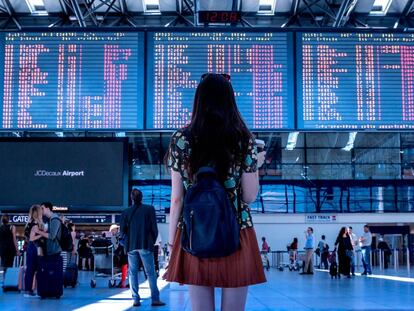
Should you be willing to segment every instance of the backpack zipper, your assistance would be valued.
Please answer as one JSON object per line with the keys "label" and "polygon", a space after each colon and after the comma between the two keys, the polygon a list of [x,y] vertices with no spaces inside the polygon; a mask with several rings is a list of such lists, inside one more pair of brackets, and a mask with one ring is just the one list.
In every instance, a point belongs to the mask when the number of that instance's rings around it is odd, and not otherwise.
{"label": "backpack zipper", "polygon": [[190,240],[189,242],[190,250],[192,250],[192,241],[193,225],[193,216],[194,212],[192,209],[190,212]]}

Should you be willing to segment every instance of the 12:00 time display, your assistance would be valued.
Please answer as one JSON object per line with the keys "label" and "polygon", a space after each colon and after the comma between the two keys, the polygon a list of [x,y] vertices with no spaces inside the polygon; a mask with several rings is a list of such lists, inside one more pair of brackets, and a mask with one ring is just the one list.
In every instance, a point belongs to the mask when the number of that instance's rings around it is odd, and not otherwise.
{"label": "12:00 time display", "polygon": [[199,22],[202,23],[236,23],[240,21],[241,19],[241,12],[223,11],[199,11]]}

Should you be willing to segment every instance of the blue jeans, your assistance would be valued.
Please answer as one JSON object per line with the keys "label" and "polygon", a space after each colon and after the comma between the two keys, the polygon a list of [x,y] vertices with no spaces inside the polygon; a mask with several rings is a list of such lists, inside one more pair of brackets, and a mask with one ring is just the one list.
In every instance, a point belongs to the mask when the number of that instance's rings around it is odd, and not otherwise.
{"label": "blue jeans", "polygon": [[129,278],[129,282],[132,294],[134,301],[139,301],[140,297],[138,292],[139,290],[139,282],[138,278],[139,268],[139,257],[140,255],[149,282],[151,293],[152,302],[159,301],[159,291],[157,285],[157,278],[154,265],[154,257],[153,252],[148,250],[140,249],[128,252]]}
{"label": "blue jeans", "polygon": [[354,250],[352,256],[350,259],[351,263],[350,261],[351,267],[351,274],[355,274],[356,258],[356,253]]}
{"label": "blue jeans", "polygon": [[366,247],[362,247],[361,251],[362,255],[362,260],[364,269],[364,273],[372,273],[370,262],[370,258],[371,248],[370,246],[364,246]]}
{"label": "blue jeans", "polygon": [[38,259],[37,248],[34,242],[29,242],[29,244],[27,250],[26,266],[25,279],[25,291],[32,291],[33,282],[35,273],[38,269]]}

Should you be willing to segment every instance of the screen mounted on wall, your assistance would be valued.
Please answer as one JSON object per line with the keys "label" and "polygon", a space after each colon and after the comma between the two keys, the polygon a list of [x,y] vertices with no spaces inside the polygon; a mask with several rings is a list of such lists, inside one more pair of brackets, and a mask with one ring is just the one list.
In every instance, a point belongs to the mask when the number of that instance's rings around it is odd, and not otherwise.
{"label": "screen mounted on wall", "polygon": [[388,33],[297,33],[297,46],[298,124],[299,129],[355,130],[362,129],[395,130],[414,129],[414,34]]}
{"label": "screen mounted on wall", "polygon": [[200,80],[201,75],[208,72],[229,74],[235,92],[237,104],[242,115],[248,126],[253,129],[290,129],[294,128],[293,87],[293,37],[292,33],[238,32],[148,32],[148,84],[147,125],[147,129],[173,129],[185,126],[190,121],[195,90]]}
{"label": "screen mounted on wall", "polygon": [[6,32],[0,34],[0,59],[3,69],[0,78],[0,98],[2,98],[0,110],[0,128],[7,130],[62,130],[143,129],[144,81],[144,33],[140,32]]}

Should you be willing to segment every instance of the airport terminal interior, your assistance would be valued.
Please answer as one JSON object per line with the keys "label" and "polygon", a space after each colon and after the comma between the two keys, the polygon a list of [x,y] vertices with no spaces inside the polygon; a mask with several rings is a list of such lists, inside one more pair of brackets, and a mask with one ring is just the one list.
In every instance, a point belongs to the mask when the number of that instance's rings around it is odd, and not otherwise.
{"label": "airport terminal interior", "polygon": [[[259,189],[257,197],[249,206],[257,239],[257,253],[267,282],[249,286],[244,310],[414,310],[414,0],[0,0],[0,129],[0,217],[7,220],[0,229],[0,256],[3,264],[7,255],[4,237],[15,237],[18,251],[9,266],[0,268],[0,310],[68,310],[85,311],[108,310],[192,310],[188,285],[164,280],[171,259],[172,181],[168,158],[173,133],[191,122],[195,92],[205,73],[218,73],[232,85],[239,113],[256,140],[257,149],[266,151],[263,165],[258,169]],[[73,229],[73,250],[59,254],[65,276],[76,268],[77,278],[64,286],[62,296],[43,299],[40,267],[30,292],[25,284],[29,248],[27,229],[30,206],[51,201],[53,213],[60,217],[63,226]],[[141,266],[138,273],[140,307],[133,305],[127,267],[118,251],[124,238],[120,232],[121,213],[131,206],[131,192],[141,190],[143,204],[154,206],[158,235],[153,254],[161,300],[165,305],[153,306],[148,274]],[[337,243],[344,227],[352,244],[344,254],[350,263],[349,272],[338,276],[336,264],[342,265]],[[215,309],[229,311],[221,306],[221,288],[215,288]],[[49,257],[37,246],[37,257]]]}

